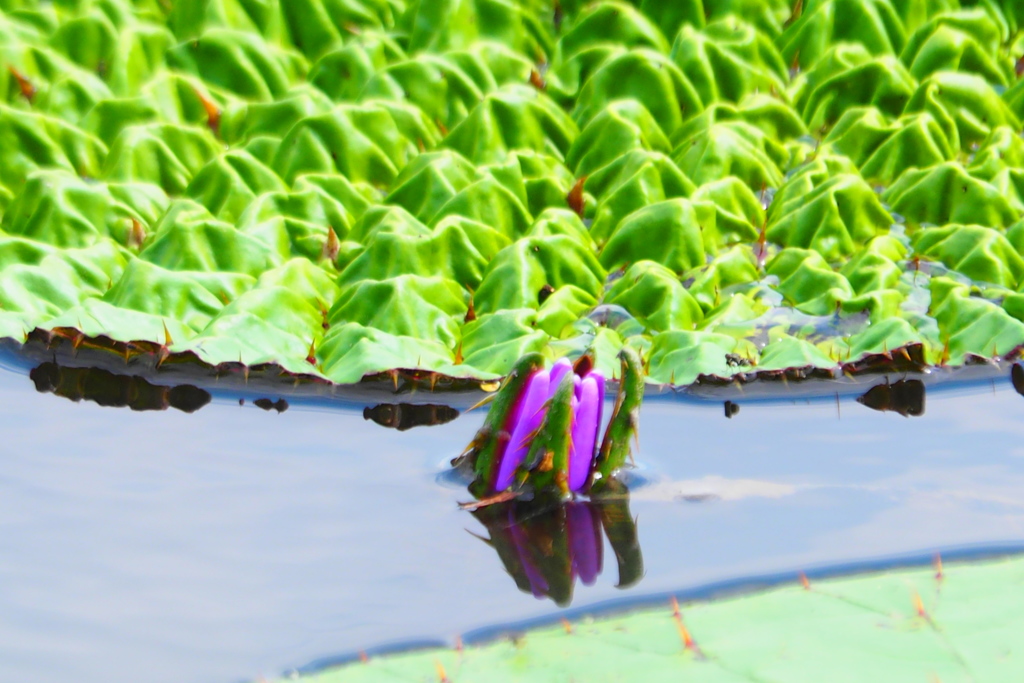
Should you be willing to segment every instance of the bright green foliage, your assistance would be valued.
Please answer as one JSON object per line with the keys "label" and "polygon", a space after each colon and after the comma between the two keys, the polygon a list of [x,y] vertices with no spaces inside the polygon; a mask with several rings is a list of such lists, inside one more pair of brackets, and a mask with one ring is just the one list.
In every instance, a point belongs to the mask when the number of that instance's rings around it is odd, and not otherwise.
{"label": "bright green foliage", "polygon": [[693,330],[703,317],[700,305],[684,287],[673,272],[664,266],[651,261],[638,261],[626,270],[622,277],[614,283],[604,298],[610,303],[622,306],[633,313],[646,328],[653,332],[672,330]]}
{"label": "bright green foliage", "polygon": [[939,14],[918,28],[908,41],[901,55],[901,60],[908,65],[911,74],[919,80],[939,71],[961,71],[978,74],[994,85],[1008,86],[1013,76],[1012,63],[1001,54],[1002,32],[997,18],[980,7]]}
{"label": "bright green foliage", "polygon": [[663,201],[637,210],[622,221],[611,235],[601,254],[601,261],[607,268],[614,269],[644,259],[656,261],[675,273],[682,273],[702,264],[706,258],[702,234],[702,220],[713,220],[713,213],[703,212],[690,201],[682,198]]}
{"label": "bright green foliage", "polygon": [[802,205],[770,222],[767,232],[768,239],[787,247],[813,248],[827,259],[833,260],[851,255],[857,248],[876,236],[887,232],[893,221],[875,194],[863,179],[855,175],[838,174],[833,176],[803,196]]}
{"label": "bright green foliage", "polygon": [[966,286],[944,277],[938,277],[930,280],[931,300],[929,312],[937,321],[940,336],[944,344],[941,360],[954,364],[961,364],[970,356],[982,357],[1003,355],[1024,343],[1024,324],[1013,318],[999,306],[983,299],[971,297]]}
{"label": "bright green foliage", "polygon": [[697,30],[691,25],[684,26],[677,35],[672,50],[672,58],[694,86],[705,106],[719,100],[738,102],[746,95],[758,91],[783,90],[786,68],[781,56],[769,38],[735,16],[730,16]]}
{"label": "bright green foliage", "polygon": [[[588,616],[567,626],[556,624],[532,628],[511,637],[461,648],[432,648],[388,654],[298,677],[306,683],[433,680],[440,666],[453,681],[476,682],[591,680],[604,682],[628,679],[640,675],[649,680],[727,682],[749,680],[752,675],[771,680],[871,680],[889,682],[938,678],[944,681],[1013,680],[1019,667],[1023,601],[1018,587],[1024,562],[1017,556],[972,562],[946,562],[940,579],[931,565],[819,580],[812,577],[806,589],[797,581],[766,590],[682,604],[678,619],[670,602],[619,614]],[[678,624],[683,624],[694,645],[687,647]]]}
{"label": "bright green foliage", "polygon": [[978,226],[947,225],[941,228],[929,228],[917,232],[914,237],[914,249],[923,256],[936,258],[952,269],[980,283],[990,283],[1004,288],[1014,289],[1024,281],[1024,259],[1013,248],[1003,235],[994,229]]}
{"label": "bright green foliage", "polygon": [[154,348],[213,364],[270,364],[343,384],[392,369],[488,380],[505,375],[523,353],[575,357],[591,348],[597,367],[614,376],[622,347],[639,350],[650,381],[688,383],[701,377],[745,380],[757,374],[858,371],[849,364],[915,344],[928,362],[952,364],[1016,352],[1024,340],[1024,81],[1017,75],[1024,12],[1011,0],[683,0],[174,0],[0,4],[0,335],[20,340],[36,328],[107,339],[119,354]]}
{"label": "bright green foliage", "polygon": [[[592,217],[591,233],[599,245],[604,245],[618,225],[633,212],[666,199],[689,196],[695,188],[693,182],[666,156],[659,152],[635,149],[608,163],[586,180],[585,189],[595,197],[597,204]],[[599,146],[601,141],[595,141],[594,145]]]}
{"label": "bright green foliage", "polygon": [[722,299],[729,299],[728,290],[755,281],[759,276],[755,261],[749,250],[743,247],[735,247],[720,254],[706,267],[695,272],[693,283],[688,290],[706,311],[718,305]]}
{"label": "bright green foliage", "polygon": [[991,184],[971,176],[962,166],[954,162],[946,162],[929,168],[908,170],[882,196],[891,205],[892,209],[914,223],[940,225],[971,222],[996,227],[1007,227],[1016,221],[1021,215],[1011,207],[1006,197],[1000,194]]}
{"label": "bright green foliage", "polygon": [[649,377],[652,381],[668,384],[690,384],[701,375],[706,375],[723,378],[731,377],[738,369],[727,362],[726,354],[733,352],[737,345],[736,340],[726,335],[700,331],[696,332],[677,331],[679,332],[665,332],[654,336],[649,355]]}
{"label": "bright green foliage", "polygon": [[969,73],[944,71],[933,74],[922,81],[907,106],[905,112],[927,111],[938,121],[951,141],[958,140],[960,149],[967,150],[973,145],[981,143],[995,126],[1007,125],[1013,128],[1020,128],[1019,119],[1004,101],[982,77]]}
{"label": "bright green foliage", "polygon": [[799,310],[816,315],[827,315],[835,311],[839,303],[853,294],[852,287],[843,275],[833,270],[819,252],[808,249],[788,248],[779,252],[766,266],[766,273],[779,279],[778,291]]}
{"label": "bright green foliage", "polygon": [[908,114],[891,121],[874,107],[851,108],[839,120],[826,139],[837,151],[845,154],[860,167],[861,175],[870,182],[888,185],[901,176],[905,170],[914,167],[925,168],[954,158],[958,155],[934,117],[927,113]]}

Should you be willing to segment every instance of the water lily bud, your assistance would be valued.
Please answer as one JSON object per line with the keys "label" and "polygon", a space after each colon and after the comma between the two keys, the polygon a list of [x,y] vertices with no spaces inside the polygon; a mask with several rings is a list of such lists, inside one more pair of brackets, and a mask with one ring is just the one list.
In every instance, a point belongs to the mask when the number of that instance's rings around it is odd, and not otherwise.
{"label": "water lily bud", "polygon": [[550,372],[546,370],[538,370],[532,374],[528,381],[518,408],[514,413],[509,428],[511,436],[504,454],[499,464],[498,473],[493,486],[495,491],[503,491],[513,483],[516,470],[523,462],[529,450],[533,436],[539,429],[545,414],[546,404],[549,398],[549,388]]}
{"label": "water lily bud", "polygon": [[576,492],[582,490],[590,474],[593,463],[602,413],[605,379],[599,372],[591,371],[580,381],[579,405],[574,417],[569,459],[568,483],[570,491]]}
{"label": "water lily bud", "polygon": [[553,396],[559,385],[563,377],[568,373],[572,371],[572,363],[566,358],[561,358],[553,365],[550,371],[550,383],[549,398]]}
{"label": "water lily bud", "polygon": [[542,369],[544,360],[540,354],[532,353],[524,356],[518,361],[495,397],[482,427],[476,434],[465,455],[472,464],[477,478],[472,488],[474,495],[483,495],[489,493],[508,445],[513,418],[515,414],[521,412],[523,393],[534,373]]}

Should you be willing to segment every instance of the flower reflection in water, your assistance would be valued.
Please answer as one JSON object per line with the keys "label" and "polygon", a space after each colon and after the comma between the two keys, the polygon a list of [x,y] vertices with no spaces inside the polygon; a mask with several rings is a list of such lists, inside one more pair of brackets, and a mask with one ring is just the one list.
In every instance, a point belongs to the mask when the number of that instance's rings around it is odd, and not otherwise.
{"label": "flower reflection in water", "polygon": [[570,604],[577,577],[583,585],[593,585],[603,568],[604,536],[608,539],[618,564],[618,588],[627,588],[637,583],[643,576],[643,563],[635,522],[629,511],[628,495],[623,487],[620,495],[607,496],[598,501],[576,501],[560,504],[516,500],[478,508],[472,513],[486,528],[490,538],[479,537],[496,550],[506,570],[520,589],[539,598],[548,597],[561,607]]}

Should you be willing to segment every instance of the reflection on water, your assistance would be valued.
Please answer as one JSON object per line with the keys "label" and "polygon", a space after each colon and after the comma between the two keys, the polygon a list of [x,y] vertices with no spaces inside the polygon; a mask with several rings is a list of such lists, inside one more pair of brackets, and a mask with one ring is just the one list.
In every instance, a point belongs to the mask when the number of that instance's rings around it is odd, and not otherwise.
{"label": "reflection on water", "polygon": [[77,402],[84,399],[108,407],[127,407],[135,411],[160,411],[171,407],[187,413],[193,413],[209,403],[212,396],[203,389],[187,384],[171,387],[152,384],[139,377],[115,374],[99,368],[79,368],[63,367],[47,361],[31,370],[29,375],[38,392],[55,394]]}
{"label": "reflection on water", "polygon": [[724,413],[726,418],[730,419],[739,413],[740,409],[739,405],[730,400],[726,400],[724,403]]}
{"label": "reflection on water", "polygon": [[400,431],[405,431],[414,427],[440,425],[450,422],[459,416],[459,411],[451,406],[433,404],[385,403],[362,409],[364,420],[370,420],[382,426],[396,429]]}
{"label": "reflection on water", "polygon": [[575,501],[563,504],[539,504],[532,502],[514,501],[478,508],[471,513],[486,527],[489,537],[480,539],[495,549],[507,572],[523,592],[531,593],[538,598],[548,597],[561,607],[571,603],[576,579],[586,586],[592,586],[603,569],[604,536],[610,542],[618,567],[618,588],[628,588],[639,582],[644,572],[642,555],[637,534],[636,522],[630,513],[628,495],[624,489],[616,497],[597,501]]}
{"label": "reflection on water", "polygon": [[1011,369],[1011,382],[1013,387],[1018,394],[1024,396],[1024,368],[1019,363],[1015,363]]}
{"label": "reflection on water", "polygon": [[276,410],[279,414],[285,412],[289,406],[288,402],[282,398],[278,398],[275,402],[268,398],[259,398],[254,401],[255,405],[265,411]]}
{"label": "reflection on water", "polygon": [[897,381],[891,384],[887,381],[871,388],[863,395],[857,399],[858,402],[872,409],[883,412],[888,411],[895,412],[905,417],[913,416],[918,417],[925,414],[925,385],[920,380],[910,379]]}

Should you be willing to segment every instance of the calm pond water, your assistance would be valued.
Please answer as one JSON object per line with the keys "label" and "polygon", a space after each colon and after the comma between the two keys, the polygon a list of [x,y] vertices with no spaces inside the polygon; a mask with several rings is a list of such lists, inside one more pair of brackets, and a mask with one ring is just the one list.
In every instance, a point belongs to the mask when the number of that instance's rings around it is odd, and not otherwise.
{"label": "calm pond water", "polygon": [[[23,366],[0,370],[0,681],[200,683],[251,680],[370,647],[418,640],[447,641],[492,625],[556,615],[564,608],[519,589],[499,555],[531,543],[557,542],[559,522],[524,519],[514,528],[498,523],[492,530],[456,505],[469,496],[445,466],[478,428],[482,414],[472,412],[438,426],[398,430],[379,426],[359,409],[332,407],[323,402],[280,404],[271,395],[267,411],[228,392],[188,393],[134,386],[103,390],[101,403],[193,408],[143,412],[56,397],[89,387],[91,380]],[[635,473],[628,513],[616,510],[619,523],[633,515],[642,560],[626,558],[625,569],[640,579],[623,591],[611,545],[604,548],[604,567],[591,586],[576,583],[571,609],[742,577],[935,551],[1024,543],[1024,400],[1003,377],[959,390],[930,391],[922,407],[912,384],[875,392],[871,405],[892,407],[902,395],[912,417],[869,409],[849,395],[839,399],[759,402],[734,398],[740,410],[728,420],[721,401],[647,401],[642,412],[641,468]],[[595,534],[601,533],[600,512],[581,508],[573,513]],[[407,427],[414,418],[379,409],[374,416]],[[519,568],[524,588],[545,579]],[[595,568],[581,565],[576,572],[589,579]],[[479,539],[497,534],[495,548]]]}

